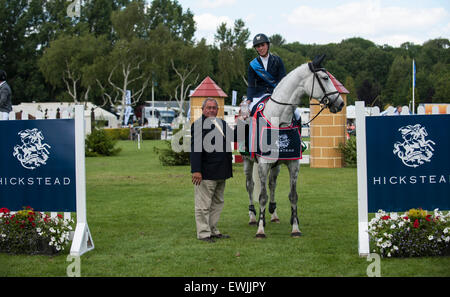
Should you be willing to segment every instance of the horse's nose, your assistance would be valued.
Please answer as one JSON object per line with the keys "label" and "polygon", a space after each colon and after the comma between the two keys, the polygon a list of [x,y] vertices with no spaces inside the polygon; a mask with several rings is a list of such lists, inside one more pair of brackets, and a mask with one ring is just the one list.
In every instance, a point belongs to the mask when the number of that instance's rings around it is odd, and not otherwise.
{"label": "horse's nose", "polygon": [[340,112],[343,108],[345,104],[343,100],[340,98],[338,98],[334,104],[330,107],[330,111],[333,113],[335,113]]}
{"label": "horse's nose", "polygon": [[338,112],[342,110],[343,109],[345,104],[344,101],[341,101],[341,102],[338,107]]}

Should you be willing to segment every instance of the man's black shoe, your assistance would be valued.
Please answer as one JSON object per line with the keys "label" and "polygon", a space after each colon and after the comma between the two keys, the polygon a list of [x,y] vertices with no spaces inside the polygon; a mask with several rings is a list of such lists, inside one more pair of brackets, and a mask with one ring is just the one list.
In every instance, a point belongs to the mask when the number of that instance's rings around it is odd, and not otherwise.
{"label": "man's black shoe", "polygon": [[205,237],[207,238],[203,238],[199,239],[199,240],[211,243],[213,243],[216,241],[211,237]]}
{"label": "man's black shoe", "polygon": [[225,234],[218,234],[210,236],[213,238],[222,239],[226,239],[230,238],[230,236]]}

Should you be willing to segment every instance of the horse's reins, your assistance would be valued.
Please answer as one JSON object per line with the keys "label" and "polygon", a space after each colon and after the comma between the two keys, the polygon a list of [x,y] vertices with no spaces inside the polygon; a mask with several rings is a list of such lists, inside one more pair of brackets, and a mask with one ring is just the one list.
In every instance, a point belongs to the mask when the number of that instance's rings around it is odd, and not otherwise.
{"label": "horse's reins", "polygon": [[[322,111],[336,101],[339,96],[339,92],[337,91],[326,93],[326,91],[322,83],[319,78],[317,73],[318,71],[322,71],[326,72],[327,71],[323,68],[314,68],[313,64],[312,63],[308,63],[310,70],[314,73],[312,88],[309,100],[310,102],[313,97],[314,86],[316,78],[322,91],[324,94],[317,104],[309,104],[312,105],[322,105],[322,107],[320,111],[309,121],[305,124],[307,125],[312,122],[315,118],[317,118]],[[287,105],[291,106],[298,107],[298,104],[294,104],[281,102],[275,100],[271,95],[269,99],[278,104],[283,105]],[[335,94],[338,94],[335,98],[331,99],[328,97]]]}

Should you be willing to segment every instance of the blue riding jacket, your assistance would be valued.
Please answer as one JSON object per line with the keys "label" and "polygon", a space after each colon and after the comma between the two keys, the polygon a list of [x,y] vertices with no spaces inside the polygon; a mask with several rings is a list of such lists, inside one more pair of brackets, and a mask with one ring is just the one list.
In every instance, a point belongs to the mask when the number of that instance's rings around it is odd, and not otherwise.
{"label": "blue riding jacket", "polygon": [[[265,80],[255,71],[251,65],[249,65],[248,70],[248,78],[247,99],[250,100],[261,96],[268,93],[272,94],[275,86]],[[270,54],[268,63],[267,67],[267,71],[273,79],[277,85],[286,74],[286,71],[282,60],[280,57]],[[262,60],[259,55],[256,59],[264,71]]]}

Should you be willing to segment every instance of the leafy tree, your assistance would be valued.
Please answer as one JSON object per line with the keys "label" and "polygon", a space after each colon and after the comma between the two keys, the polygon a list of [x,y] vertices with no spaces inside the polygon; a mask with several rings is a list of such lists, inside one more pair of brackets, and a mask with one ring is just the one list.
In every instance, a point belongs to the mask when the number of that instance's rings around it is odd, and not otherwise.
{"label": "leafy tree", "polygon": [[86,73],[88,72],[94,63],[96,57],[105,55],[108,51],[108,43],[104,37],[97,38],[90,34],[85,34],[81,36],[73,35],[63,35],[59,38],[51,43],[38,63],[41,70],[48,82],[55,87],[65,87],[68,94],[73,102],[77,103],[81,101],[88,101],[89,97],[89,93],[93,85],[93,81],[85,78]]}
{"label": "leafy tree", "polygon": [[410,88],[412,83],[411,78],[411,69],[412,61],[409,57],[397,56],[394,60],[391,66],[385,87],[382,95],[384,103],[390,103],[394,105],[408,105],[410,96],[409,97]]}
{"label": "leafy tree", "polygon": [[347,76],[345,80],[344,86],[349,92],[349,94],[347,94],[347,105],[354,105],[356,100],[358,100],[357,95],[355,84],[353,77],[349,76]]}
{"label": "leafy tree", "polygon": [[191,43],[195,32],[195,23],[192,12],[188,9],[184,13],[182,6],[175,0],[153,0],[147,13],[148,25],[150,30],[157,28],[159,24],[164,24],[174,36],[186,42]]}
{"label": "leafy tree", "polygon": [[435,92],[433,95],[433,102],[444,103],[450,103],[450,69],[449,64],[439,63],[434,65],[430,77],[433,82]]}
{"label": "leafy tree", "polygon": [[276,46],[279,47],[283,46],[286,42],[286,40],[279,34],[275,34],[271,36],[270,35],[269,39],[271,43],[272,46]]}
{"label": "leafy tree", "polygon": [[229,90],[233,81],[237,78],[241,78],[245,81],[247,67],[244,60],[244,55],[245,47],[250,35],[249,29],[245,28],[245,24],[243,20],[239,19],[235,21],[233,29],[227,28],[226,24],[222,23],[217,29],[215,36],[215,40],[219,45],[217,76],[218,83],[226,90]]}
{"label": "leafy tree", "polygon": [[206,45],[206,40],[202,39],[202,41],[195,45],[191,46],[179,41],[174,41],[172,45],[172,56],[170,60],[170,64],[174,74],[174,78],[172,88],[174,97],[178,103],[180,110],[180,116],[183,117],[184,109],[184,105],[191,87],[195,85],[199,80],[210,74],[211,69],[211,65],[209,57],[208,48]]}
{"label": "leafy tree", "polygon": [[112,12],[111,20],[114,30],[117,34],[118,39],[123,40],[130,41],[134,38],[142,38],[145,34],[145,13],[144,9],[145,5],[144,1],[135,1],[130,2],[125,9]]}

